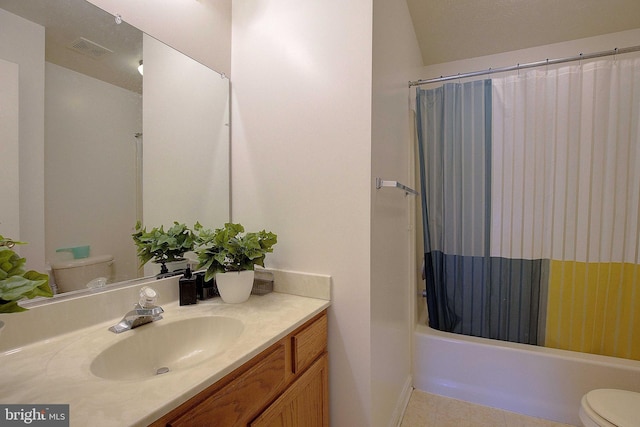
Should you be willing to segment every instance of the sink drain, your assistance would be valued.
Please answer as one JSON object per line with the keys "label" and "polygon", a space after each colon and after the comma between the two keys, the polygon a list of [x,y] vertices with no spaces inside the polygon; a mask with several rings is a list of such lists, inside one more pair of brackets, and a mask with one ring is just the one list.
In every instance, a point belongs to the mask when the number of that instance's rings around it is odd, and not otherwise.
{"label": "sink drain", "polygon": [[156,375],[159,375],[164,374],[169,372],[171,370],[167,367],[160,367],[162,368],[158,368],[156,372]]}

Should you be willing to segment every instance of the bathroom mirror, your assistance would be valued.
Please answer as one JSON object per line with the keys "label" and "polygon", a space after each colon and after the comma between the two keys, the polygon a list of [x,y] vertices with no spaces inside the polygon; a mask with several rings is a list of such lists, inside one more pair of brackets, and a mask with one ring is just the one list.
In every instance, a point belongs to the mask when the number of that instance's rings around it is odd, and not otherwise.
{"label": "bathroom mirror", "polygon": [[[12,125],[0,122],[0,137],[14,146],[13,157],[0,160],[0,166],[16,165],[10,179],[19,192],[10,203],[16,215],[0,218],[0,233],[29,242],[19,251],[27,260],[27,268],[43,271],[51,264],[73,258],[73,252],[64,249],[90,245],[90,256],[112,255],[114,259],[113,287],[143,276],[131,236],[138,219],[149,228],[178,221],[191,226],[196,221],[214,227],[229,220],[229,83],[227,78],[153,38],[84,0],[0,0],[0,65],[5,64],[17,77],[0,83],[0,94],[13,84],[19,95],[14,107],[18,117]],[[142,61],[144,76],[137,70]]]}

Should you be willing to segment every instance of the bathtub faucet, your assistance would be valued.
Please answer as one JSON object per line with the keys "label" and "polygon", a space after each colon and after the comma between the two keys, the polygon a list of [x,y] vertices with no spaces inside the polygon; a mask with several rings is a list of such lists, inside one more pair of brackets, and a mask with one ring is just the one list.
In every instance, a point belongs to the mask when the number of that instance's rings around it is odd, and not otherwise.
{"label": "bathtub faucet", "polygon": [[165,311],[159,306],[155,305],[157,298],[157,292],[153,289],[149,287],[144,287],[140,289],[140,297],[138,303],[134,304],[134,309],[126,313],[120,322],[110,327],[109,330],[115,333],[119,333],[130,330],[145,324],[162,319],[162,313]]}

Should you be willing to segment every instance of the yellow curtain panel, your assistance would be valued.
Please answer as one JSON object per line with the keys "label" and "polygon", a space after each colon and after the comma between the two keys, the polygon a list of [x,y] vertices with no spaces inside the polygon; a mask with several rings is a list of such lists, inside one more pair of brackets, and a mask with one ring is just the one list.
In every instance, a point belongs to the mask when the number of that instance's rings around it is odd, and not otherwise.
{"label": "yellow curtain panel", "polygon": [[550,347],[640,360],[640,290],[638,286],[640,275],[640,265],[628,263],[590,263],[570,261],[551,261],[550,272],[545,346]]}

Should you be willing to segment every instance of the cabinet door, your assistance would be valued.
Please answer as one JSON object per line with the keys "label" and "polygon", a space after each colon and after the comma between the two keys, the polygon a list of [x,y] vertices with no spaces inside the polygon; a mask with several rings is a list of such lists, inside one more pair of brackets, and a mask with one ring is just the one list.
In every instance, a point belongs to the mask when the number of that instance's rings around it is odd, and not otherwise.
{"label": "cabinet door", "polygon": [[303,371],[322,353],[326,350],[328,337],[327,326],[328,324],[326,312],[312,323],[306,325],[303,329],[296,332],[292,335],[293,363],[292,372],[297,374]]}
{"label": "cabinet door", "polygon": [[225,427],[246,426],[249,420],[265,406],[268,402],[279,394],[285,383],[285,346],[279,343],[271,353],[267,355],[252,367],[226,386],[181,416],[169,423],[170,427],[214,426]]}
{"label": "cabinet door", "polygon": [[329,423],[328,402],[328,372],[327,353],[325,353],[305,372],[268,408],[249,425],[252,427],[328,427]]}

